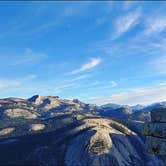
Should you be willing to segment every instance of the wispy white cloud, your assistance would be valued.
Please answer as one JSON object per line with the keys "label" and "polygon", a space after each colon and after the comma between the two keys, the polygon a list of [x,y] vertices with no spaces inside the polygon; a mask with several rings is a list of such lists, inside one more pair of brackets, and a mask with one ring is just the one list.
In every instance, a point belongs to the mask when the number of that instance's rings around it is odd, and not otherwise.
{"label": "wispy white cloud", "polygon": [[32,64],[37,63],[47,58],[47,55],[43,53],[37,53],[32,50],[33,49],[27,48],[23,54],[15,57],[15,59],[11,61],[10,65],[15,66],[15,65],[19,65]]}
{"label": "wispy white cloud", "polygon": [[116,30],[113,37],[114,39],[119,37],[128,31],[132,28],[137,24],[139,23],[139,19],[141,15],[141,10],[139,9],[136,10],[131,12],[123,16],[121,16],[118,18],[117,19],[115,22],[115,30]]}
{"label": "wispy white cloud", "polygon": [[[72,3],[65,6],[60,12],[55,12],[58,11],[55,7],[52,8],[52,12],[55,13],[56,17],[48,21],[43,22],[39,25],[30,30],[30,34],[39,34],[41,35],[48,31],[52,28],[63,26],[67,26],[64,23],[65,20],[71,17],[81,16],[85,16],[85,12],[86,14],[91,3],[89,2],[84,2],[79,5],[73,4]],[[50,9],[50,5],[46,7],[45,6],[44,10],[39,11],[40,15],[42,15],[42,13],[49,13]]]}
{"label": "wispy white cloud", "polygon": [[117,87],[118,86],[117,82],[113,81],[110,81],[111,87],[114,88],[112,87]]}
{"label": "wispy white cloud", "polygon": [[63,84],[58,86],[53,89],[52,90],[56,93],[60,93],[64,91],[65,90],[67,90],[77,86],[77,84],[73,82],[69,83],[63,83]]}
{"label": "wispy white cloud", "polygon": [[106,14],[111,14],[109,13],[113,12],[113,10],[114,2],[112,1],[109,1],[105,2],[105,7],[104,5],[103,9]]}
{"label": "wispy white cloud", "polygon": [[75,4],[75,2],[69,3],[71,4],[67,6],[62,13],[62,16],[65,17],[77,16],[84,15],[84,16],[86,15],[88,10],[89,10],[89,8],[92,3],[91,1],[87,1],[83,2],[78,3],[80,4]]}
{"label": "wispy white cloud", "polygon": [[110,81],[108,82],[102,83],[98,84],[98,85],[97,89],[101,91],[104,90],[108,89],[109,90],[110,90],[118,86],[118,83],[114,81]]}
{"label": "wispy white cloud", "polygon": [[6,79],[0,79],[0,89],[9,88],[13,88],[21,86],[22,84],[28,81],[29,81],[33,80],[37,78],[37,75],[31,74],[32,75],[28,75],[21,78]]}
{"label": "wispy white cloud", "polygon": [[6,88],[19,86],[21,83],[19,81],[11,80],[0,80],[0,89]]}
{"label": "wispy white cloud", "polygon": [[[70,17],[86,16],[90,16],[89,15],[88,11],[90,11],[89,8],[92,2],[90,1],[86,1],[88,2],[84,2],[76,3],[74,2],[66,3],[63,7],[59,4],[55,5],[55,3],[49,2],[43,2],[39,4],[35,4],[33,7],[30,5],[31,7],[26,6],[24,10],[24,12],[20,12],[20,15],[13,21],[9,24],[11,26],[6,26],[6,29],[0,34],[0,38],[4,38],[9,36],[20,37],[27,37],[29,38],[30,36],[37,37],[49,32],[51,29],[62,26],[66,26],[67,25],[63,22]],[[42,17],[45,18],[46,15],[48,19],[41,19]],[[36,24],[32,23],[36,22]],[[33,17],[30,16],[34,15],[33,16]]]}
{"label": "wispy white cloud", "polygon": [[146,35],[157,34],[161,32],[166,31],[166,16],[164,15],[159,15],[153,16],[153,15],[147,18],[149,19],[146,19],[145,26],[145,32],[144,32]]}
{"label": "wispy white cloud", "polygon": [[112,102],[111,103],[127,104],[131,105],[140,104],[150,104],[154,102],[156,102],[165,101],[166,99],[165,93],[164,93],[166,90],[166,82],[162,82],[157,85],[146,87],[131,89],[117,93],[114,94],[109,97],[100,97],[96,99],[89,101],[100,105]]}
{"label": "wispy white cloud", "polygon": [[[146,70],[143,71],[148,72],[143,74],[144,75],[155,74],[156,76],[157,72],[159,74],[163,73],[164,74],[166,70],[165,66],[166,66],[165,58],[166,44],[165,35],[163,27],[161,28],[163,33],[159,34],[154,37],[151,33],[151,35],[145,35],[145,31],[146,33],[148,31],[147,27],[145,27],[144,26],[145,30],[143,29],[137,33],[135,37],[130,38],[125,42],[128,44],[124,44],[124,42],[118,41],[113,41],[108,38],[102,41],[99,41],[99,43],[97,43],[97,49],[101,50],[102,51],[107,55],[111,57],[115,61],[125,56],[133,60],[138,56],[142,59],[147,59],[147,61],[142,61],[142,64]],[[153,34],[159,33],[154,31],[153,30]],[[143,21],[145,20],[141,20],[144,25]],[[145,48],[147,49],[143,49],[143,47]]]}
{"label": "wispy white cloud", "polygon": [[124,1],[123,5],[123,9],[126,10],[134,9],[132,8],[135,7],[137,5],[138,7],[138,2],[136,1]]}
{"label": "wispy white cloud", "polygon": [[90,61],[86,63],[81,66],[81,67],[70,72],[69,74],[75,74],[85,71],[89,70],[97,66],[101,63],[101,58],[97,57],[98,58],[92,58],[89,60]]}
{"label": "wispy white cloud", "polygon": [[103,24],[108,20],[107,17],[100,17],[96,19],[96,26],[102,25]]}
{"label": "wispy white cloud", "polygon": [[81,86],[80,81],[85,79],[91,76],[89,75],[79,75],[79,76],[66,80],[63,81],[58,84],[57,84],[55,88],[53,88],[56,93],[59,93],[65,90],[77,88]]}
{"label": "wispy white cloud", "polygon": [[70,81],[69,79],[69,82],[73,82],[77,81],[88,78],[90,76],[88,75],[82,75],[78,76],[74,78],[73,77]]}
{"label": "wispy white cloud", "polygon": [[164,56],[159,56],[154,58],[151,62],[152,63],[150,63],[154,70],[160,74],[166,74],[166,55],[162,55]]}

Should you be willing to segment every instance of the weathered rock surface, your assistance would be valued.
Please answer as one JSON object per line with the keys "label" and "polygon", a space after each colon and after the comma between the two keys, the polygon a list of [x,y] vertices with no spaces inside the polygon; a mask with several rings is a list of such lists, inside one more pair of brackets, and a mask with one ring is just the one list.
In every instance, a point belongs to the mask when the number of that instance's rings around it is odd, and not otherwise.
{"label": "weathered rock surface", "polygon": [[0,136],[6,135],[9,134],[15,130],[15,128],[13,127],[9,127],[7,128],[1,129],[0,132]]}
{"label": "weathered rock surface", "polygon": [[[146,136],[147,135],[146,143],[146,147],[149,153],[166,156],[166,108],[161,108],[163,109],[156,109],[151,112],[151,116],[152,122],[148,123],[146,123],[143,127],[143,132]],[[165,166],[166,164],[166,157],[165,159]]]}
{"label": "weathered rock surface", "polygon": [[31,128],[33,131],[43,130],[45,127],[45,125],[43,124],[33,124],[32,123]]}
{"label": "weathered rock surface", "polygon": [[34,112],[34,114],[25,109],[16,108],[14,109],[8,109],[4,111],[6,112],[4,112],[6,116],[8,116],[10,118],[22,118],[29,119],[33,119],[37,118],[37,116]]}

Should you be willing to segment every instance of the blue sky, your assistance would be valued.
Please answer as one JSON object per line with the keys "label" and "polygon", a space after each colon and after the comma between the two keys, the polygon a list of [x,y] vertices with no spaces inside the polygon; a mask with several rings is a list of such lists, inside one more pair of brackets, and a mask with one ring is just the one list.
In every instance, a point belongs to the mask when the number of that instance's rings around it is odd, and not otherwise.
{"label": "blue sky", "polygon": [[137,2],[127,1],[120,2],[112,1],[98,2],[89,1],[85,2],[0,2],[0,79],[0,97],[2,98],[11,96],[27,98],[35,94],[46,95],[57,95],[63,98],[77,98],[85,102],[98,104],[102,104],[110,102],[133,105],[138,103],[145,104],[166,100],[166,23],[166,4],[164,1],[156,2],[141,1]]}

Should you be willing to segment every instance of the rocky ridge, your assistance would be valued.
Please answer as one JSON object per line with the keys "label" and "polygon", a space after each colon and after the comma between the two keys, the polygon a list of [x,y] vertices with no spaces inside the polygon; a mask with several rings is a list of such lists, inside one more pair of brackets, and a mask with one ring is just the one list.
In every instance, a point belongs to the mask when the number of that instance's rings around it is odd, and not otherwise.
{"label": "rocky ridge", "polygon": [[60,99],[59,97],[41,96],[36,95],[29,99],[8,98],[0,100],[0,157],[0,165],[17,165],[21,164],[34,165],[92,165],[130,165],[153,165],[154,163],[157,165],[162,165],[162,161],[157,157],[147,154],[144,146],[144,142],[137,132],[130,129],[119,121],[98,115],[94,112],[98,111],[99,107],[83,103],[78,100],[70,100]]}

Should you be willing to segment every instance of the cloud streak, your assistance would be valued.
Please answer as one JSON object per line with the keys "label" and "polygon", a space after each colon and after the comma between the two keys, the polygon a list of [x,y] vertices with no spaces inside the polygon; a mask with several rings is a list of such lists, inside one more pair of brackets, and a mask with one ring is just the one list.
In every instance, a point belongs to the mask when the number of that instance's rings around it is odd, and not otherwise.
{"label": "cloud streak", "polygon": [[64,91],[62,90],[71,90],[75,88],[80,87],[79,81],[83,80],[89,77],[91,75],[80,75],[78,76],[73,78],[65,81],[62,81],[60,84],[56,85],[56,89],[55,87],[54,90],[56,93],[60,93]]}
{"label": "cloud streak", "polygon": [[37,53],[32,50],[33,49],[27,48],[23,54],[18,56],[16,56],[16,58],[12,61],[10,65],[13,66],[21,65],[32,64],[37,63],[47,58],[47,55],[43,53]]}
{"label": "cloud streak", "polygon": [[145,32],[144,32],[146,35],[157,34],[163,31],[166,31],[166,16],[162,15],[156,15],[158,16],[153,16],[152,18],[152,16],[146,20],[145,24],[146,28]]}
{"label": "cloud streak", "polygon": [[92,100],[92,102],[97,104],[99,105],[109,103],[114,103],[125,104],[134,105],[139,103],[140,104],[152,104],[150,103],[165,101],[166,99],[165,93],[164,93],[166,90],[166,82],[165,82],[152,86],[139,88],[131,89],[117,93],[114,94],[107,98],[103,97]]}
{"label": "cloud streak", "polygon": [[125,33],[131,29],[137,24],[139,23],[139,19],[141,15],[141,11],[142,10],[138,9],[133,12],[131,12],[127,14],[124,16],[122,16],[118,18],[117,19],[115,23],[115,27],[116,31],[113,38],[115,39],[121,36]]}
{"label": "cloud streak", "polygon": [[28,81],[31,81],[37,78],[37,76],[33,74],[29,75],[26,76],[21,78],[9,79],[1,79],[0,82],[0,89],[4,90],[2,89],[6,88],[13,88],[21,86],[22,84]]}
{"label": "cloud streak", "polygon": [[157,57],[153,60],[152,60],[151,64],[157,73],[158,72],[160,74],[166,74],[166,55],[161,56]]}
{"label": "cloud streak", "polygon": [[101,63],[101,58],[97,57],[99,58],[91,58],[90,61],[82,65],[81,67],[70,72],[69,74],[75,74],[89,70],[97,66]]}
{"label": "cloud streak", "polygon": [[119,85],[114,81],[110,81],[111,87],[114,88],[112,87],[117,87]]}
{"label": "cloud streak", "polygon": [[8,80],[0,80],[0,89],[6,88],[19,86],[21,83],[18,81],[12,80],[14,81]]}

